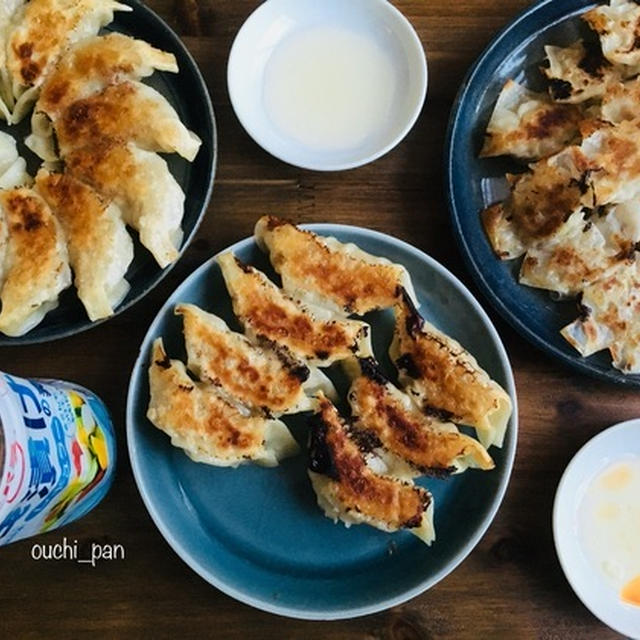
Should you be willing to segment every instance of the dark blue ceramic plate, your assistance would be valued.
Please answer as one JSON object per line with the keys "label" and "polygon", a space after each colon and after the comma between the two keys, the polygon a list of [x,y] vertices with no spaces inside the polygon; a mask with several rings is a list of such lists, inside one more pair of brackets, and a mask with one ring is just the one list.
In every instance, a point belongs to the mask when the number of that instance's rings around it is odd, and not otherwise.
{"label": "dark blue ceramic plate", "polygon": [[[125,0],[134,10],[129,13],[118,12],[113,23],[104,31],[116,31],[145,40],[154,46],[172,53],[176,56],[180,70],[178,74],[157,72],[146,81],[167,98],[188,128],[200,137],[203,143],[198,155],[192,164],[175,155],[165,156],[171,171],[186,195],[183,225],[184,237],[180,253],[184,252],[198,228],[210,200],[216,166],[217,150],[217,137],[213,109],[206,84],[194,60],[178,36],[153,12],[138,0]],[[48,314],[41,324],[24,336],[14,339],[0,334],[0,346],[40,343],[70,336],[95,326],[101,322],[91,322],[72,287],[61,294],[59,307]],[[132,287],[125,299],[114,311],[119,314],[141,299],[165,277],[172,267],[161,269],[147,250],[139,244],[136,234],[132,234],[135,245],[135,258],[125,277]],[[18,140],[20,153],[28,160],[30,172],[34,175],[40,163],[21,142],[30,131],[29,118],[16,127],[2,127]]]}
{"label": "dark blue ceramic plate", "polygon": [[495,257],[482,227],[479,214],[485,207],[501,199],[506,192],[504,173],[516,169],[513,162],[497,159],[478,159],[485,130],[500,90],[507,79],[512,78],[534,89],[543,90],[544,84],[538,68],[544,57],[543,46],[547,44],[566,46],[589,33],[578,16],[593,6],[593,2],[582,0],[545,0],[529,8],[498,34],[470,71],[462,85],[451,115],[445,159],[446,165],[447,194],[456,235],[467,264],[478,284],[494,306],[522,335],[566,364],[577,370],[617,384],[640,387],[640,376],[626,376],[612,367],[608,352],[602,352],[586,359],[580,356],[558,332],[577,317],[576,303],[571,301],[557,302],[546,292],[518,284],[517,277],[520,261],[502,262]]}
{"label": "dark blue ceramic plate", "polygon": [[[363,525],[346,528],[327,519],[319,509],[306,472],[306,456],[302,454],[273,469],[248,466],[237,469],[220,469],[193,462],[146,419],[149,393],[147,372],[151,345],[155,338],[163,335],[169,356],[185,359],[181,321],[172,311],[178,302],[192,302],[223,317],[234,328],[239,331],[218,265],[213,259],[198,269],[173,293],[149,329],[132,374],[127,404],[127,438],[133,471],[143,500],[161,533],[183,560],[206,580],[229,595],[255,607],[286,616],[311,619],[335,619],[368,614],[399,604],[426,590],[452,571],[473,549],[493,519],[506,489],[516,449],[517,411],[513,377],[504,348],[488,317],[464,286],[436,262],[410,245],[373,231],[337,225],[311,225],[312,230],[357,244],[363,249],[407,266],[426,317],[467,346],[477,357],[481,365],[510,392],[515,408],[503,449],[491,448],[497,466],[493,472],[470,471],[446,480],[425,480],[435,497],[435,523],[437,539],[430,548],[409,533],[386,534]],[[390,375],[393,371],[386,356],[394,324],[391,311],[371,314],[365,319],[372,324],[375,352]],[[250,237],[230,249],[243,260],[264,270],[277,281],[264,256]],[[285,418],[302,448],[306,449],[307,429],[304,417]],[[345,383],[337,366],[328,371],[344,398]]]}

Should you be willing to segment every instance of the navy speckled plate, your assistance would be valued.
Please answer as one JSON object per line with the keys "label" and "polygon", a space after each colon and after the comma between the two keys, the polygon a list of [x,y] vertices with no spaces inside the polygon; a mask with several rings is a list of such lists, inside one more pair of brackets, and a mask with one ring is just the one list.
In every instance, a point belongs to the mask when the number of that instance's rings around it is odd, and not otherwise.
{"label": "navy speckled plate", "polygon": [[[163,156],[169,164],[169,168],[186,195],[183,225],[184,236],[180,251],[181,256],[196,232],[205,213],[211,196],[217,157],[217,137],[213,109],[206,84],[193,58],[180,39],[162,19],[138,0],[125,0],[133,9],[132,13],[116,12],[114,20],[104,32],[115,31],[148,41],[151,45],[175,54],[180,70],[177,74],[157,72],[145,81],[165,96],[175,109],[186,126],[200,137],[203,142],[195,162],[190,163],[175,154]],[[22,337],[12,338],[0,334],[0,346],[41,343],[69,336],[91,328],[107,320],[91,323],[72,286],[60,295],[59,306],[48,314],[38,326]],[[125,277],[131,286],[126,298],[114,311],[116,316],[144,297],[168,274],[172,266],[161,269],[147,250],[138,242],[137,234],[132,232],[135,248],[135,257]],[[21,142],[30,131],[30,118],[26,118],[19,126],[1,128],[18,140],[19,151],[28,161],[30,173],[35,176],[40,162]]]}
{"label": "navy speckled plate", "polygon": [[[429,479],[421,481],[434,493],[436,540],[430,548],[409,532],[386,534],[365,525],[346,527],[326,519],[318,506],[306,472],[306,455],[302,454],[271,470],[250,465],[236,469],[215,468],[191,461],[182,450],[172,447],[168,438],[145,418],[149,401],[148,370],[152,341],[162,335],[169,357],[185,359],[181,320],[172,313],[176,303],[191,302],[223,317],[235,330],[239,330],[219,267],[213,259],[201,266],[170,296],[145,336],[130,382],[127,409],[127,439],[134,476],[147,509],[168,543],[192,569],[223,592],[255,607],[286,616],[311,619],[337,619],[373,613],[404,602],[432,586],[453,570],[472,550],[491,523],[505,492],[515,455],[517,435],[517,407],[512,372],[500,338],[480,305],[456,278],[424,253],[398,240],[376,232],[352,227],[325,224],[310,226],[314,231],[358,244],[364,250],[405,265],[410,272],[424,316],[468,347],[485,369],[509,392],[515,408],[502,449],[490,448],[497,467],[491,472],[471,470],[445,480]],[[393,371],[386,354],[392,335],[394,314],[390,311],[373,313],[365,318],[372,326],[375,353],[390,376]],[[278,282],[265,256],[250,237],[230,248],[240,259],[262,269]],[[306,449],[308,429],[304,416],[284,417],[302,448]],[[338,366],[328,369],[343,399],[347,386]]]}
{"label": "navy speckled plate", "polygon": [[574,369],[611,382],[640,388],[640,376],[625,375],[613,368],[608,351],[584,359],[558,332],[577,317],[576,301],[555,302],[548,292],[520,285],[516,279],[521,261],[501,262],[495,257],[482,227],[479,212],[487,206],[501,199],[506,192],[504,173],[516,169],[515,162],[501,159],[479,159],[478,154],[482,146],[484,133],[500,90],[507,79],[512,78],[534,89],[542,90],[545,85],[538,68],[544,57],[543,47],[547,44],[566,46],[589,33],[578,16],[596,4],[585,0],[544,0],[527,9],[498,34],[472,68],[463,83],[451,114],[445,158],[446,165],[447,195],[456,235],[468,266],[478,284],[494,306],[520,333],[535,344]]}

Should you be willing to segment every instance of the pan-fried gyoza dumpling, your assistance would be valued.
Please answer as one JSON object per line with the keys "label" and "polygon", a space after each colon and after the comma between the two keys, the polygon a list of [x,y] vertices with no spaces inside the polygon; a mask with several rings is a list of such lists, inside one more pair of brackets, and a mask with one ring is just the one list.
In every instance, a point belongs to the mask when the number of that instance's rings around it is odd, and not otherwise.
{"label": "pan-fried gyoza dumpling", "polygon": [[613,206],[609,209],[604,208],[599,212],[575,212],[554,236],[537,246],[530,248],[522,264],[519,278],[522,284],[554,291],[563,295],[575,295],[607,273],[626,258],[640,240],[640,210],[638,200],[622,205]]}
{"label": "pan-fried gyoza dumpling", "polygon": [[593,207],[593,195],[590,183],[590,165],[579,147],[573,145],[554,155],[532,164],[529,171],[516,175],[508,175],[511,192],[506,201],[490,207],[482,213],[483,225],[494,250],[501,259],[510,259],[518,257],[530,247],[542,240],[551,236],[561,227],[570,215],[586,206]]}
{"label": "pan-fried gyoza dumpling", "polygon": [[[151,87],[137,82],[126,82],[119,84],[111,85],[99,92],[71,104],[52,124],[61,157],[74,148],[88,146],[98,136],[134,142],[139,146],[150,151],[171,153],[176,152],[190,161],[194,159],[201,145],[200,139],[186,128],[173,108],[163,96]],[[37,149],[49,149],[50,137],[36,139],[35,133],[28,142]]]}
{"label": "pan-fried gyoza dumpling", "polygon": [[3,0],[0,4],[0,114],[6,121],[11,122],[11,111],[13,107],[14,100],[6,64],[6,54],[7,46],[6,42],[12,25],[13,18],[18,9],[23,5],[25,0]]}
{"label": "pan-fried gyoza dumpling", "polygon": [[422,413],[406,394],[397,389],[383,374],[374,359],[349,360],[347,367],[352,383],[347,397],[355,420],[354,428],[363,435],[362,442],[369,442],[386,464],[388,474],[401,476],[434,475],[438,476],[465,471],[469,467],[487,470],[493,469],[495,465],[484,447],[476,440],[459,432],[455,424]]}
{"label": "pan-fried gyoza dumpling", "polygon": [[15,17],[15,21],[8,38],[7,49],[7,66],[13,95],[16,101],[13,113],[13,121],[17,122],[23,118],[32,102],[37,98],[37,94],[46,77],[66,49],[74,43],[97,34],[102,27],[111,22],[115,11],[132,11],[130,6],[112,0],[30,0]]}
{"label": "pan-fried gyoza dumpling", "polygon": [[330,380],[316,368],[312,370],[304,364],[283,354],[255,346],[243,335],[231,331],[224,321],[218,317],[190,304],[181,304],[175,308],[176,314],[183,316],[185,341],[188,357],[188,367],[200,380],[214,384],[227,396],[257,410],[263,410],[274,416],[312,410],[316,401],[305,394],[305,390],[311,393],[321,389],[335,398],[336,393]]}
{"label": "pan-fried gyoza dumpling", "polygon": [[522,159],[539,159],[560,151],[578,135],[578,124],[582,114],[577,106],[553,103],[546,94],[536,93],[529,90],[512,80],[508,80],[501,91],[486,131],[484,145],[479,157],[491,157],[503,155],[509,155]]}
{"label": "pan-fried gyoza dumpling", "polygon": [[172,175],[165,161],[158,155],[139,148],[132,143],[124,143],[113,140],[99,139],[92,145],[71,151],[65,158],[66,171],[80,180],[87,183],[104,196],[113,200],[122,212],[125,222],[139,232],[141,242],[152,254],[161,267],[166,267],[178,258],[178,248],[182,239],[181,223],[184,211],[184,193]]}
{"label": "pan-fried gyoza dumpling", "polygon": [[640,324],[638,310],[640,306],[640,256],[636,252],[607,276],[585,288],[581,296],[579,305],[581,316],[562,330],[562,336],[585,358],[605,348],[610,351],[614,367],[628,374],[640,374]]}
{"label": "pan-fried gyoza dumpling", "polygon": [[288,222],[272,216],[264,216],[258,222],[255,229],[255,237],[259,246],[268,252],[274,269],[281,275],[284,291],[289,295],[306,303],[327,308],[337,313],[363,315],[371,311],[393,306],[398,286],[403,286],[416,301],[408,271],[404,267],[366,253],[353,244],[344,244],[331,237],[325,237],[300,229]]}
{"label": "pan-fried gyoza dumpling", "polygon": [[114,309],[125,297],[130,287],[124,277],[134,257],[133,243],[127,231],[118,208],[102,198],[90,187],[66,174],[50,173],[43,168],[36,177],[36,188],[48,204],[61,224],[67,240],[70,264],[74,272],[77,292],[92,322],[113,315]]}
{"label": "pan-fried gyoza dumpling", "polygon": [[287,349],[293,356],[307,361],[313,365],[325,367],[354,355],[366,357],[372,354],[369,325],[359,321],[336,318],[334,314],[326,309],[304,306],[286,295],[261,272],[250,266],[244,264],[230,252],[217,257],[225,282],[232,299],[234,312],[243,326],[248,337],[255,342],[265,342]]}
{"label": "pan-fried gyoza dumpling", "polygon": [[138,82],[126,82],[116,85],[110,85],[100,92],[72,103],[54,123],[57,141],[64,158],[66,150],[89,145],[96,136],[104,136],[121,140],[133,141],[139,146],[150,151],[171,153],[175,152],[192,162],[201,146],[201,140],[186,128],[173,108],[163,96],[151,87]]}
{"label": "pan-fried gyoza dumpling", "polygon": [[474,357],[457,342],[440,331],[423,319],[413,306],[409,297],[404,293],[398,299],[395,309],[395,331],[389,353],[399,372],[399,381],[405,390],[425,413],[458,423],[474,427],[483,446],[502,446],[503,440],[512,411],[512,404],[509,396],[478,364]]}
{"label": "pan-fried gyoza dumpling", "polygon": [[156,427],[169,435],[173,445],[182,449],[194,461],[222,467],[236,467],[249,461],[265,466],[276,466],[281,459],[296,454],[299,448],[283,422],[258,415],[230,402],[221,395],[215,386],[194,382],[189,376],[182,361],[168,359],[161,338],[154,342],[149,370],[150,400],[147,417]]}
{"label": "pan-fried gyoza dumpling", "polygon": [[[90,38],[76,45],[67,52],[47,78],[43,86],[32,116],[32,135],[27,138],[26,144],[45,161],[56,161],[58,157],[54,142],[52,122],[58,121],[71,105],[103,90],[107,87],[129,81],[136,81],[151,75],[156,70],[176,73],[178,68],[175,56],[155,48],[145,42],[117,33]],[[146,126],[153,126],[147,123],[140,123]]]}
{"label": "pan-fried gyoza dumpling", "polygon": [[6,228],[5,234],[6,238],[2,287],[0,294],[2,309],[0,316],[0,331],[10,336],[20,336],[37,326],[48,312],[57,306],[59,293],[71,285],[71,273],[69,269],[67,247],[62,229],[46,203],[38,194],[29,189],[21,188],[0,191],[0,215]]}
{"label": "pan-fried gyoza dumpling", "polygon": [[428,491],[409,482],[376,473],[367,464],[362,452],[352,437],[346,424],[330,401],[320,395],[318,412],[311,418],[309,465],[309,474],[319,505],[327,516],[336,522],[340,520],[347,525],[364,523],[386,532],[408,530],[429,545],[435,538],[433,523],[433,498]]}
{"label": "pan-fried gyoza dumpling", "polygon": [[638,37],[640,26],[640,6],[636,2],[624,0],[611,0],[609,6],[599,6],[585,13],[582,17],[599,36],[603,55],[612,63],[623,65],[636,66],[640,64],[640,48]]}
{"label": "pan-fried gyoza dumpling", "polygon": [[610,83],[619,81],[623,75],[620,70],[613,67],[610,62],[603,57],[599,47],[591,43],[585,43],[579,41],[568,47],[546,46],[545,51],[550,66],[541,68],[549,80],[549,89],[552,99],[558,102],[581,103],[589,99],[603,96]]}
{"label": "pan-fried gyoza dumpling", "polygon": [[609,349],[615,367],[628,374],[640,373],[640,327],[637,310],[640,305],[640,261],[636,255],[620,264],[618,268],[606,277],[586,288],[580,298],[581,317],[563,329],[562,334],[581,354],[586,357],[604,349]]}

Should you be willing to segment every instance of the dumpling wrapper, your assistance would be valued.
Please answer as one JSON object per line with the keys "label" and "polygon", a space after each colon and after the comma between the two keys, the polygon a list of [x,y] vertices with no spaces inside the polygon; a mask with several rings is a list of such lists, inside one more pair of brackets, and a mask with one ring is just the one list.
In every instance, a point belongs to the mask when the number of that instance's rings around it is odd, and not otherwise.
{"label": "dumpling wrapper", "polygon": [[0,331],[14,337],[23,335],[39,324],[47,313],[57,306],[59,294],[71,284],[71,272],[69,267],[67,247],[62,229],[45,201],[35,191],[25,188],[0,191],[0,206],[6,237],[3,265],[3,284],[0,293],[2,308],[0,315]]}
{"label": "dumpling wrapper", "polygon": [[288,295],[305,303],[327,308],[336,313],[364,315],[370,311],[392,307],[398,286],[403,286],[417,303],[410,277],[405,267],[366,253],[353,244],[344,244],[331,237],[326,237],[301,229],[286,221],[272,216],[263,216],[255,226],[255,240],[261,248],[268,252],[274,269],[281,276],[283,289]]}
{"label": "dumpling wrapper", "polygon": [[18,155],[17,147],[15,139],[10,135],[0,131],[0,189],[10,189],[21,186],[30,186],[32,181],[27,172],[26,161]]}
{"label": "dumpling wrapper", "polygon": [[640,196],[640,118],[633,121],[623,121],[614,126],[605,123],[594,129],[583,141],[580,148],[589,165],[588,179],[593,195],[593,206],[599,206],[631,200]]}
{"label": "dumpling wrapper", "polygon": [[583,211],[574,213],[554,236],[537,246],[529,249],[521,267],[520,282],[526,285],[546,289],[567,296],[577,295],[587,286],[595,282],[617,266],[622,261],[626,260],[640,239],[640,204],[638,200],[589,213],[588,220]]}
{"label": "dumpling wrapper", "polygon": [[113,20],[115,11],[132,11],[132,7],[113,0],[30,0],[15,17],[15,22],[9,34],[7,46],[7,67],[13,95],[16,100],[12,120],[17,123],[25,116],[32,103],[37,99],[38,91],[53,67],[64,52],[74,43],[97,34],[99,30]]}
{"label": "dumpling wrapper", "polygon": [[11,113],[14,103],[14,99],[6,63],[7,55],[7,41],[13,21],[14,16],[19,8],[24,4],[25,0],[3,0],[0,4],[0,114],[7,122],[11,122],[12,118]]}
{"label": "dumpling wrapper", "polygon": [[582,316],[563,329],[561,334],[582,356],[587,357],[606,348],[610,351],[614,367],[626,374],[640,374],[640,258],[637,253],[633,257],[621,263],[615,271],[585,289],[580,299],[579,306]]}
{"label": "dumpling wrapper", "polygon": [[462,472],[468,468],[493,469],[495,465],[484,447],[476,440],[459,432],[454,424],[422,413],[408,396],[395,387],[383,374],[373,359],[352,360],[348,364],[347,369],[352,381],[347,397],[355,420],[352,426],[363,435],[362,441],[369,441],[375,453],[383,459],[387,467],[387,474],[405,476],[433,475],[439,477]]}
{"label": "dumpling wrapper", "polygon": [[74,272],[77,291],[91,321],[95,321],[113,315],[115,307],[124,299],[130,288],[124,277],[134,257],[133,243],[127,231],[118,208],[102,198],[90,187],[66,174],[50,173],[43,169],[36,175],[36,189],[46,201],[62,225],[68,243],[69,261]]}
{"label": "dumpling wrapper", "polygon": [[183,317],[185,342],[188,358],[188,368],[201,380],[218,386],[221,392],[232,399],[256,410],[262,410],[275,417],[313,410],[316,402],[304,392],[313,393],[321,389],[328,395],[337,398],[337,394],[330,380],[317,369],[311,369],[299,361],[273,351],[255,346],[242,334],[232,332],[222,319],[191,304],[179,304],[174,311]]}
{"label": "dumpling wrapper", "polygon": [[511,192],[506,201],[488,208],[481,214],[484,228],[495,252],[502,259],[512,259],[520,256],[529,248],[554,235],[571,215],[585,207],[595,207],[593,192],[590,181],[590,173],[592,166],[579,147],[571,146],[556,154],[532,164],[529,171],[515,175],[507,175],[510,185]]}
{"label": "dumpling wrapper", "polygon": [[571,105],[553,103],[546,94],[536,93],[509,79],[501,91],[488,125],[483,148],[480,153],[480,157],[491,157],[507,155],[526,160],[539,159],[558,152],[571,142],[578,134],[578,123],[582,116],[579,108]]}
{"label": "dumpling wrapper", "polygon": [[640,77],[624,83],[616,83],[609,86],[606,93],[603,97],[600,109],[600,114],[601,118],[613,124],[618,124],[624,121],[637,119],[640,114]]}
{"label": "dumpling wrapper", "polygon": [[502,446],[508,423],[512,413],[512,403],[508,394],[478,364],[475,358],[456,341],[449,337],[422,318],[406,294],[398,298],[395,308],[395,331],[389,354],[398,370],[400,384],[422,411],[429,415],[436,415],[442,419],[474,427],[483,446]]}
{"label": "dumpling wrapper", "polygon": [[310,419],[311,429],[309,451],[309,476],[320,507],[328,518],[336,522],[340,520],[348,527],[354,524],[366,524],[386,532],[407,530],[429,545],[435,540],[433,521],[433,498],[428,491],[409,482],[376,473],[368,466],[362,453],[350,434],[348,428],[333,404],[320,394],[318,412]]}
{"label": "dumpling wrapper", "polygon": [[[175,110],[162,95],[152,88],[138,82],[124,82],[116,85],[110,85],[101,91],[72,103],[53,123],[56,141],[62,157],[75,148],[89,146],[96,137],[105,137],[135,143],[140,147],[149,151],[172,153],[176,152],[190,161],[194,160],[201,145],[201,140],[184,126]],[[37,149],[49,148],[53,141],[45,139],[36,140],[34,135],[28,142]]]}
{"label": "dumpling wrapper", "polygon": [[599,36],[603,56],[612,63],[621,65],[636,66],[640,65],[640,44],[638,37],[640,30],[640,6],[635,2],[624,0],[611,0],[610,5],[598,6],[582,15],[582,17]]}
{"label": "dumpling wrapper", "polygon": [[75,177],[91,186],[105,197],[114,201],[122,212],[125,222],[139,232],[141,242],[153,255],[159,265],[163,268],[174,262],[179,256],[178,248],[183,236],[181,225],[184,213],[185,195],[168,168],[167,163],[158,155],[139,148],[133,144],[100,139],[93,145],[71,151],[65,158],[66,171]]}
{"label": "dumpling wrapper", "polygon": [[153,74],[157,70],[178,73],[178,66],[174,55],[160,50],[141,40],[137,40],[119,33],[114,33],[104,36],[97,36],[78,43],[67,52],[48,76],[43,86],[31,119],[32,133],[26,140],[27,146],[44,160],[54,163],[58,158],[52,123],[59,120],[71,105],[109,87],[129,81],[136,81]]}
{"label": "dumpling wrapper", "polygon": [[280,460],[298,453],[299,447],[284,424],[280,421],[253,414],[231,403],[220,395],[215,386],[195,382],[188,376],[183,362],[168,359],[161,337],[154,342],[149,370],[150,400],[147,417],[155,426],[170,436],[173,446],[180,448],[194,461],[221,467],[235,467],[250,462],[269,467],[277,466]]}
{"label": "dumpling wrapper", "polygon": [[243,326],[246,334],[254,343],[266,342],[288,350],[294,357],[310,363],[315,366],[325,367],[354,355],[364,357],[372,355],[370,328],[366,323],[341,318],[327,310],[316,307],[305,306],[286,295],[260,271],[241,262],[231,253],[225,253],[217,258],[228,290],[232,300],[234,312]]}
{"label": "dumpling wrapper", "polygon": [[609,84],[618,81],[625,76],[621,69],[614,68],[609,61],[605,59],[597,46],[590,43],[579,41],[568,47],[545,46],[545,52],[549,63],[549,67],[541,67],[542,72],[549,80],[549,91],[552,98],[555,102],[581,103],[593,98],[598,98],[603,96]]}

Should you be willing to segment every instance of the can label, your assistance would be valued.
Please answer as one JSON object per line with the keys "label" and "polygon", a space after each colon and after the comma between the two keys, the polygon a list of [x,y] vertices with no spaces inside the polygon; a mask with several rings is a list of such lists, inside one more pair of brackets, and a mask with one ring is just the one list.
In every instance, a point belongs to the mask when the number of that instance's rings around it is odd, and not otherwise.
{"label": "can label", "polygon": [[81,387],[56,381],[28,380],[0,373],[0,418],[4,431],[5,457],[4,471],[0,483],[0,545],[56,528],[83,515],[96,505],[107,492],[113,478],[115,458],[115,444],[112,426],[105,407],[97,397]]}

